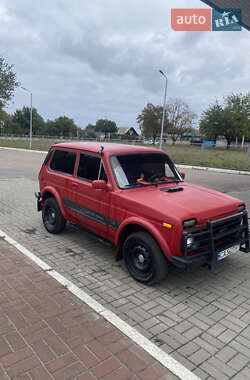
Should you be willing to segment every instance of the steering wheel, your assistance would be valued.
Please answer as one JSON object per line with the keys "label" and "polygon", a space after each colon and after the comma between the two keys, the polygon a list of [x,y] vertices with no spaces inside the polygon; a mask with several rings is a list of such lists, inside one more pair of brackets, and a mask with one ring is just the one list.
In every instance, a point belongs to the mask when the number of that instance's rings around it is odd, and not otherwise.
{"label": "steering wheel", "polygon": [[155,173],[150,176],[149,179],[150,182],[154,181],[156,178],[159,178],[159,181],[162,177],[163,178],[162,174],[158,172],[159,173]]}

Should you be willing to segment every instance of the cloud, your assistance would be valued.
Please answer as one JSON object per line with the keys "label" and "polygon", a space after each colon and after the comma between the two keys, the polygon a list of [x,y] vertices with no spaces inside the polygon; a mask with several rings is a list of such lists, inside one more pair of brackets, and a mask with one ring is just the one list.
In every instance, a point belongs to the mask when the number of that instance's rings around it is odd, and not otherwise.
{"label": "cloud", "polygon": [[[94,122],[101,117],[111,118],[121,125],[136,125],[136,118],[146,103],[161,104],[163,99],[164,81],[158,70],[163,69],[168,75],[168,96],[182,98],[189,103],[194,112],[199,114],[214,98],[224,96],[234,91],[247,92],[250,75],[250,63],[249,32],[174,32],[170,26],[170,7],[207,7],[198,0],[175,0],[151,2],[126,0],[95,0],[91,2],[84,0],[75,0],[71,2],[60,0],[37,2],[29,0],[13,1],[2,0],[0,7],[0,52],[10,63],[14,63],[19,81],[33,92],[34,105],[45,119],[66,115],[72,118],[82,127]],[[18,89],[13,103],[9,107],[10,112],[30,102],[27,94]]]}

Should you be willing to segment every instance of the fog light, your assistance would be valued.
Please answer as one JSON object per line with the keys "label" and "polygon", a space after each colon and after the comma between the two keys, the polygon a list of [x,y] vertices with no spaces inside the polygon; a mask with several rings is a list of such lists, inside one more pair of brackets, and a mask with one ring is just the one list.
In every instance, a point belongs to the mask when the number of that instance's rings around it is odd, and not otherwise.
{"label": "fog light", "polygon": [[187,247],[189,247],[189,248],[193,245],[194,241],[194,238],[192,237],[188,237],[186,241]]}

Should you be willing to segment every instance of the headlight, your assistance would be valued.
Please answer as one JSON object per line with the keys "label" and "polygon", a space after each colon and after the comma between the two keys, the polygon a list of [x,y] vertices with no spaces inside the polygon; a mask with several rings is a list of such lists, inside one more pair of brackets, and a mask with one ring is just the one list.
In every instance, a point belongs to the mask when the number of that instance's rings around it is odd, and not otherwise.
{"label": "headlight", "polygon": [[244,211],[246,207],[245,204],[242,204],[238,206],[238,212],[240,212]]}
{"label": "headlight", "polygon": [[186,243],[188,248],[189,248],[193,245],[194,241],[194,238],[190,236],[190,237],[187,238]]}
{"label": "headlight", "polygon": [[197,222],[196,218],[191,218],[193,219],[184,220],[183,223],[183,228],[187,228],[195,226],[197,223]]}

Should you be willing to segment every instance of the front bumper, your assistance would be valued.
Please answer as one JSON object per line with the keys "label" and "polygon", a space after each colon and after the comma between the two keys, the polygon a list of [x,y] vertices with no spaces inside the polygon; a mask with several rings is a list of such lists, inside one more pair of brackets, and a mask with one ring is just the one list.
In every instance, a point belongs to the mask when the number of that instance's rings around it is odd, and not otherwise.
{"label": "front bumper", "polygon": [[[235,215],[213,221],[207,221],[206,226],[195,228],[191,230],[183,232],[182,241],[182,249],[184,253],[183,257],[173,256],[172,259],[173,264],[184,269],[195,266],[207,264],[212,270],[216,268],[218,253],[231,247],[239,245],[239,250],[245,252],[250,252],[250,240],[248,218],[247,210]],[[187,240],[191,235],[194,240],[194,247],[197,246],[196,250],[190,254],[187,244]]]}

